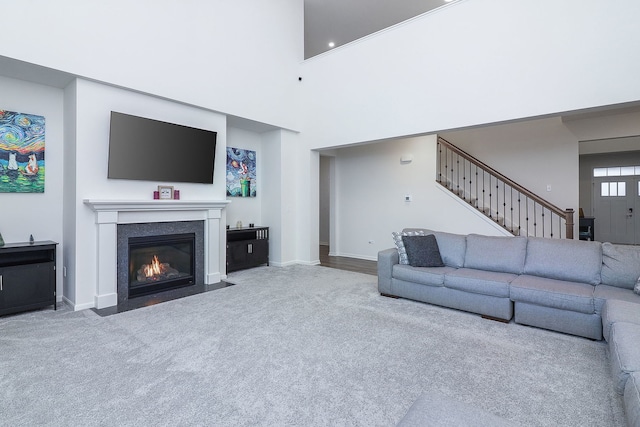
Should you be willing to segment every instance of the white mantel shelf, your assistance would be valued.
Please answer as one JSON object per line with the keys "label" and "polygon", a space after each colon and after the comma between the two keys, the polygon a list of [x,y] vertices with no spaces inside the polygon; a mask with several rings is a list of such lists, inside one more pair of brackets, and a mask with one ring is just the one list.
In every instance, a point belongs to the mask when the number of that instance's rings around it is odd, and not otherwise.
{"label": "white mantel shelf", "polygon": [[224,200],[209,201],[205,200],[160,200],[156,199],[152,200],[113,200],[91,199],[84,199],[83,202],[96,212],[103,211],[126,211],[169,210],[198,210],[219,209],[224,208],[231,202]]}
{"label": "white mantel shelf", "polygon": [[204,234],[205,266],[204,277],[206,285],[219,282],[223,276],[225,255],[224,225],[222,219],[222,212],[230,202],[222,200],[140,200],[85,199],[82,201],[95,212],[97,251],[97,261],[95,303],[96,308],[103,308],[117,305],[117,273],[116,269],[117,259],[117,224],[204,220]]}

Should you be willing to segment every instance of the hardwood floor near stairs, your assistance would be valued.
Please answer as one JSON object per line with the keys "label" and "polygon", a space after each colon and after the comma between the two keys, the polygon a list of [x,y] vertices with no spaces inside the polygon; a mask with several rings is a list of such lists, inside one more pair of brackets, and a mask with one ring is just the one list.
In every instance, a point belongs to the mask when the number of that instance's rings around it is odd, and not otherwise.
{"label": "hardwood floor near stairs", "polygon": [[319,249],[320,261],[321,266],[357,272],[377,276],[377,261],[364,260],[355,258],[335,256],[329,256],[329,246],[324,245],[320,245]]}

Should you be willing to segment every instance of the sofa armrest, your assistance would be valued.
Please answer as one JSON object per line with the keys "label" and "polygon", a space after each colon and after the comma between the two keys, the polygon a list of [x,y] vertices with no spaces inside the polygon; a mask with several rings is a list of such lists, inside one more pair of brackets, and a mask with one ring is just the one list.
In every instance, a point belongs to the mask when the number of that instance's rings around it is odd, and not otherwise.
{"label": "sofa armrest", "polygon": [[378,289],[381,294],[391,294],[391,280],[394,265],[399,264],[399,255],[396,248],[391,248],[378,252],[378,260],[377,264],[378,276]]}

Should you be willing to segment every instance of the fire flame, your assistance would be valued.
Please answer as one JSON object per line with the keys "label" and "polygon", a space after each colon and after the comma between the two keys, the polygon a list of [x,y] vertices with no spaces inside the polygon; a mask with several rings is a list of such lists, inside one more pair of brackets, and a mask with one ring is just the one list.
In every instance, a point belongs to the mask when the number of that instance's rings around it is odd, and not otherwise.
{"label": "fire flame", "polygon": [[159,261],[158,257],[155,254],[152,261],[151,264],[148,264],[144,265],[144,273],[147,278],[151,278],[155,276],[159,276],[163,273],[163,269],[162,266]]}

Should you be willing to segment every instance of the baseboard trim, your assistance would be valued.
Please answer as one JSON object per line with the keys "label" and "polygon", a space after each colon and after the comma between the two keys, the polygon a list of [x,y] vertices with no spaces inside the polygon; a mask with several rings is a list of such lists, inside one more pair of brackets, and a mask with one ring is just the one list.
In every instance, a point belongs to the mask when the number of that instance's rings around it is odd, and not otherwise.
{"label": "baseboard trim", "polygon": [[335,256],[352,258],[370,261],[377,261],[377,255],[375,256],[370,256],[353,254],[345,253],[329,253],[329,256]]}
{"label": "baseboard trim", "polygon": [[67,297],[63,296],[63,301],[67,304],[72,307],[73,311],[79,311],[94,308],[94,304],[90,303],[80,304],[76,304],[67,298]]}

